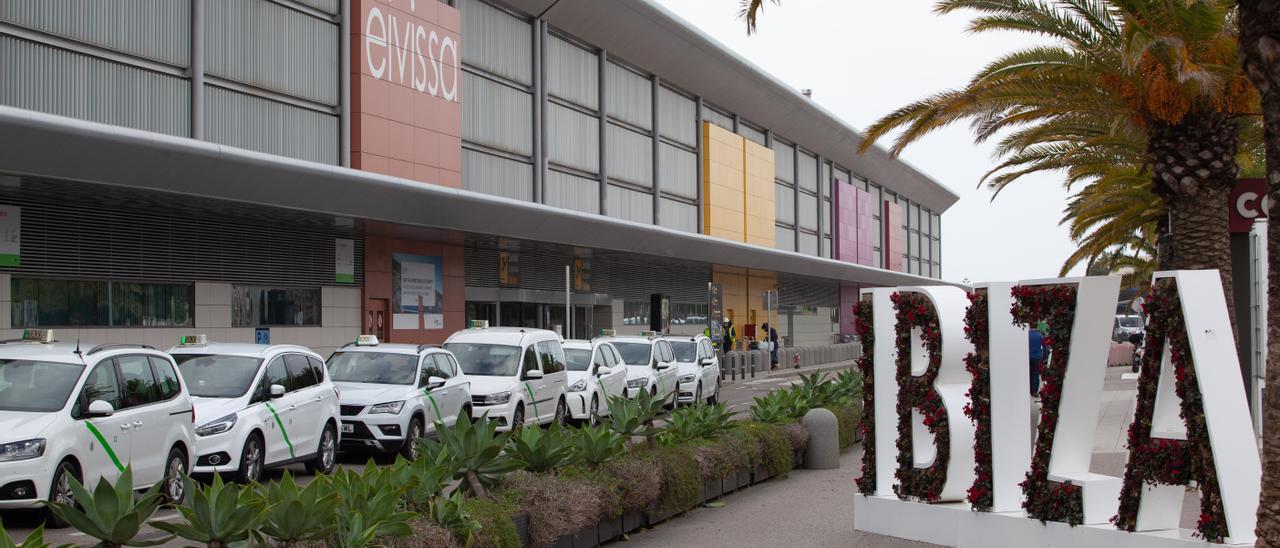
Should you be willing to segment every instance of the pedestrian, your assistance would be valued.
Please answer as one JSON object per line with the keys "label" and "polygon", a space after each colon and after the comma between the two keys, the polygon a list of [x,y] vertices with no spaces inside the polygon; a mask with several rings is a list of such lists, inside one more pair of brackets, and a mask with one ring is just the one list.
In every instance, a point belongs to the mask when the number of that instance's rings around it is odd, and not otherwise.
{"label": "pedestrian", "polygon": [[1038,398],[1040,382],[1039,378],[1042,361],[1045,355],[1044,335],[1040,330],[1041,326],[1037,325],[1030,328],[1029,333],[1029,363],[1030,385],[1030,393],[1033,399]]}
{"label": "pedestrian", "polygon": [[771,362],[771,370],[778,370],[779,360],[779,337],[777,331],[767,322],[763,324],[763,328],[765,340],[769,341]]}
{"label": "pedestrian", "polygon": [[735,350],[736,337],[736,330],[732,322],[729,318],[724,318],[723,326],[723,344],[726,352]]}

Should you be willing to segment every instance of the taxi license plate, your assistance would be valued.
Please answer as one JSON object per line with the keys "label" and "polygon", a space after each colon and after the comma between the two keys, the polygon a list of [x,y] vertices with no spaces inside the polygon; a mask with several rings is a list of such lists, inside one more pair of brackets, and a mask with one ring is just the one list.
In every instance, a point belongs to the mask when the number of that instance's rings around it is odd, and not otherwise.
{"label": "taxi license plate", "polygon": [[345,423],[341,425],[341,433],[354,433],[354,425]]}

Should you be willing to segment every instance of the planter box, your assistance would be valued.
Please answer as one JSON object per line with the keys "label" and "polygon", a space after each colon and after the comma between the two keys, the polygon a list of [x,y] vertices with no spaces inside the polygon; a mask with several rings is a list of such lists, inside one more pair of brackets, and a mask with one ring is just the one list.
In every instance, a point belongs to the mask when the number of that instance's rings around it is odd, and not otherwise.
{"label": "planter box", "polygon": [[529,518],[527,513],[522,512],[517,514],[512,515],[512,520],[515,526],[516,532],[522,546],[527,547],[531,547],[533,543],[532,540],[529,525]]}
{"label": "planter box", "polygon": [[749,471],[739,471],[737,475],[737,488],[739,489],[752,485],[752,473]]}
{"label": "planter box", "polygon": [[594,548],[598,547],[600,542],[599,533],[599,523],[582,529],[572,536],[572,548]]}
{"label": "planter box", "polygon": [[620,538],[623,533],[623,516],[605,519],[598,524],[598,538],[600,543],[603,543]]}
{"label": "planter box", "polygon": [[703,481],[701,502],[705,502],[713,500],[722,496],[722,482],[718,479],[711,480]]}
{"label": "planter box", "polygon": [[645,525],[645,519],[644,512],[638,510],[623,515],[621,520],[623,533],[629,533],[635,531],[641,528]]}
{"label": "planter box", "polygon": [[757,465],[753,470],[752,473],[754,483],[760,483],[772,477],[772,474],[762,466]]}
{"label": "planter box", "polygon": [[575,538],[571,535],[561,537],[552,544],[552,548],[573,548],[574,546],[573,539]]}

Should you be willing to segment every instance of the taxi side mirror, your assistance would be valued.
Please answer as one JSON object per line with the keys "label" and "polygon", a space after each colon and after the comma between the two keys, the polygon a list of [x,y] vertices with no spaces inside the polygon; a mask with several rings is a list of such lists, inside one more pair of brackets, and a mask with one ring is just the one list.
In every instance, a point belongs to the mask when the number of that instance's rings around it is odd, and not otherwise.
{"label": "taxi side mirror", "polygon": [[86,417],[108,417],[114,414],[114,408],[109,402],[102,400],[94,400],[89,404]]}
{"label": "taxi side mirror", "polygon": [[703,366],[709,366],[714,365],[715,362],[713,358],[704,358],[699,362]]}
{"label": "taxi side mirror", "polygon": [[435,376],[431,376],[428,380],[427,385],[427,390],[433,390],[438,388],[444,385],[446,381],[444,378],[439,377]]}
{"label": "taxi side mirror", "polygon": [[271,399],[279,398],[284,396],[286,392],[284,386],[277,384],[272,384],[269,390],[269,394]]}
{"label": "taxi side mirror", "polygon": [[612,369],[606,366],[599,366],[596,371],[597,376],[604,376],[608,375],[612,373]]}
{"label": "taxi side mirror", "polygon": [[544,378],[544,373],[540,370],[531,370],[524,373],[523,378],[529,380],[535,380]]}

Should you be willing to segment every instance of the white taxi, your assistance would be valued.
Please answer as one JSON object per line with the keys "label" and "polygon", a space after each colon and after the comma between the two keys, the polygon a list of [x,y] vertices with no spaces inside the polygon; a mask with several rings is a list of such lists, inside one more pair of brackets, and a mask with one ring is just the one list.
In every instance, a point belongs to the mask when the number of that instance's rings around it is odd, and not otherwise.
{"label": "white taxi", "polygon": [[608,398],[620,396],[625,397],[626,367],[622,363],[621,356],[610,343],[600,341],[568,340],[563,343],[568,373],[568,403],[571,418],[594,425],[598,418],[609,414]]}
{"label": "white taxi", "polygon": [[197,416],[195,474],[232,473],[237,481],[248,483],[260,480],[263,470],[302,462],[311,473],[327,473],[333,471],[339,439],[339,419],[338,392],[326,373],[323,362],[317,354],[302,346],[207,342],[205,335],[183,336],[181,343],[169,350],[176,362],[192,396]]}
{"label": "white taxi", "polygon": [[[101,477],[114,482],[131,465],[135,489],[145,489],[163,481],[162,493],[170,502],[180,502],[185,497],[183,477],[189,469],[195,434],[192,402],[172,360],[163,353],[142,345],[119,344],[85,345],[54,342],[48,330],[27,330],[22,340],[0,343],[0,509],[37,508],[44,501],[74,503],[69,478],[75,478],[91,490]],[[50,513],[49,524],[64,527],[65,522]]]}
{"label": "white taxi", "polygon": [[683,404],[714,403],[718,400],[721,378],[719,360],[709,338],[701,335],[690,337],[663,337],[671,344],[677,363],[679,391],[676,402]]}
{"label": "white taxi", "polygon": [[567,379],[565,356],[559,335],[552,331],[531,328],[497,327],[490,328],[485,321],[472,321],[469,328],[455,333],[448,338],[444,345],[456,358],[462,370],[469,378],[474,414],[496,421],[499,432],[531,424],[563,423],[567,416]]}
{"label": "white taxi", "polygon": [[434,433],[436,421],[452,428],[460,417],[469,417],[472,403],[469,383],[452,354],[436,345],[383,344],[374,335],[360,335],[355,343],[342,347],[327,359],[328,373],[340,392],[342,447],[346,449],[373,449],[387,453],[397,452],[412,461],[418,456],[418,439]]}
{"label": "white taxi", "polygon": [[610,343],[619,351],[627,371],[627,396],[635,399],[641,391],[648,391],[652,397],[668,402],[669,407],[674,405],[677,389],[677,371],[674,353],[669,342],[657,337],[653,331],[645,331],[639,336],[600,336],[595,341]]}

